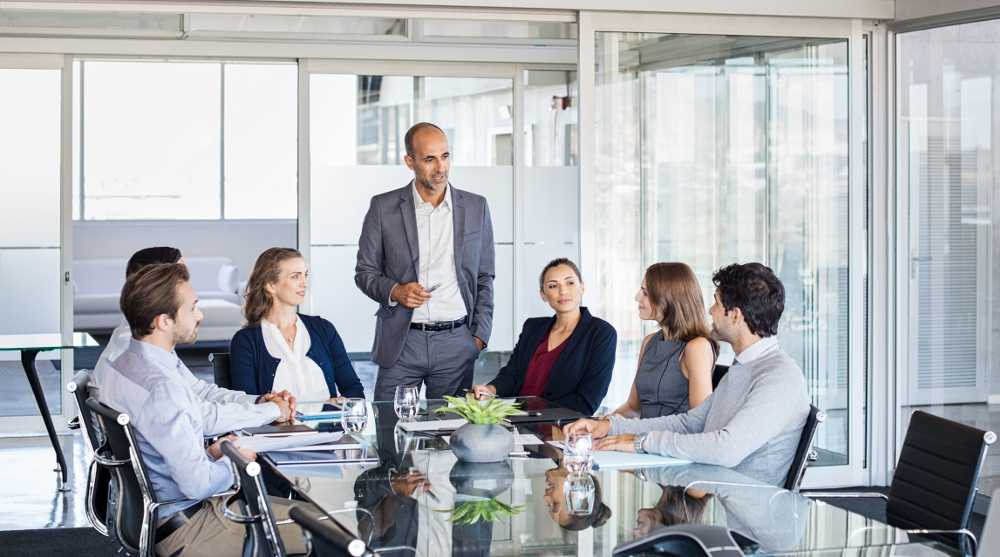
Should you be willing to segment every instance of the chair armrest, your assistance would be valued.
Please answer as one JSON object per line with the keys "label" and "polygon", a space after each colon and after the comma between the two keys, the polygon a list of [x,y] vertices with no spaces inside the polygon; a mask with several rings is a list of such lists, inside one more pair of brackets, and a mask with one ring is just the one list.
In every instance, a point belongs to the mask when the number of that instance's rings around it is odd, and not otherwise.
{"label": "chair armrest", "polygon": [[95,461],[103,466],[111,468],[128,465],[132,464],[130,460],[118,460],[106,458],[95,452],[93,456]]}
{"label": "chair armrest", "polygon": [[230,504],[236,500],[237,495],[233,494],[223,507],[223,513],[224,517],[233,522],[244,524],[253,523],[262,520],[262,516],[258,515],[237,514],[230,509]]}
{"label": "chair armrest", "polygon": [[907,534],[960,534],[971,539],[973,545],[971,555],[977,555],[978,542],[974,534],[970,530],[964,529],[951,530],[929,529],[911,529],[905,530]]}
{"label": "chair armrest", "polygon": [[799,494],[811,499],[814,498],[881,498],[888,501],[888,495],[876,492],[800,492]]}

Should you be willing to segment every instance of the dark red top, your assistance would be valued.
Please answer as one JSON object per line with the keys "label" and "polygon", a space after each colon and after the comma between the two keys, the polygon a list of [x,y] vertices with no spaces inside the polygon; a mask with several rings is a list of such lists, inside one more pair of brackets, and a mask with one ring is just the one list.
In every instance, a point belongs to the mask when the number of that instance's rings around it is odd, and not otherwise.
{"label": "dark red top", "polygon": [[546,333],[533,355],[528,366],[524,384],[518,396],[542,396],[552,368],[566,344],[568,337],[559,346],[548,352],[548,344],[549,332]]}

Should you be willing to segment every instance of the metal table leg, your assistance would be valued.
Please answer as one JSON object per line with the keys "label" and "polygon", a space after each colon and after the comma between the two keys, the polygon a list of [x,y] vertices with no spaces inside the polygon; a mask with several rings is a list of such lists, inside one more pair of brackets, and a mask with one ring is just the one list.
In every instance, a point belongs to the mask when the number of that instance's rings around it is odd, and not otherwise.
{"label": "metal table leg", "polygon": [[67,485],[67,473],[68,467],[57,436],[38,377],[35,360],[39,350],[21,350],[21,356],[22,364],[38,407],[57,458],[57,466],[55,470],[60,476],[59,491],[68,491],[72,490]]}

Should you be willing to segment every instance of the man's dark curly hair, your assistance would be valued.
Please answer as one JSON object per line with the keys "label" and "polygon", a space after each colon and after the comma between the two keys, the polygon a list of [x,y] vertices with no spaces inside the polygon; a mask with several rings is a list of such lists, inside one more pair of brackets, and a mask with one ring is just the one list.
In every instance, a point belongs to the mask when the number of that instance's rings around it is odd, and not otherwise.
{"label": "man's dark curly hair", "polygon": [[720,269],[713,274],[712,280],[718,290],[721,301],[727,313],[737,307],[741,309],[750,332],[761,337],[769,337],[777,334],[779,320],[783,311],[785,294],[783,285],[771,269],[759,263],[731,264]]}

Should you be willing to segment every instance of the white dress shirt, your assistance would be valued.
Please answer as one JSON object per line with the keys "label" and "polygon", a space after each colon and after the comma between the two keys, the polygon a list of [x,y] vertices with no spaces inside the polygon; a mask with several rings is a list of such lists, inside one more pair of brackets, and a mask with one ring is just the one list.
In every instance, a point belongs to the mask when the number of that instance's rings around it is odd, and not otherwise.
{"label": "white dress shirt", "polygon": [[443,285],[432,293],[433,298],[414,310],[411,320],[414,323],[432,323],[454,321],[466,315],[467,311],[459,289],[454,250],[455,243],[452,193],[450,184],[446,186],[444,200],[435,208],[431,202],[424,202],[416,188],[415,182],[410,182],[415,206],[418,237],[419,255],[418,281],[426,290],[439,283]]}
{"label": "white dress shirt", "polygon": [[[259,396],[223,388],[196,378],[185,366],[181,366],[178,371],[196,396],[196,402],[199,408],[204,431],[207,436],[214,436],[248,427],[254,427],[268,423],[280,417],[280,409],[275,403],[255,404]],[[95,400],[99,400],[100,390],[106,379],[114,362],[129,349],[132,338],[130,327],[124,319],[119,327],[114,330],[108,345],[102,353],[93,370],[89,393]]]}
{"label": "white dress shirt", "polygon": [[330,392],[324,375],[319,365],[306,355],[311,346],[311,339],[307,330],[300,318],[296,315],[294,348],[289,347],[279,328],[265,319],[262,322],[262,330],[265,347],[272,357],[280,359],[273,382],[273,390],[280,392],[287,389],[299,401],[324,401],[330,399]]}
{"label": "white dress shirt", "polygon": [[734,363],[740,363],[745,364],[757,359],[779,345],[775,336],[769,336],[761,339],[745,349],[734,358]]}

